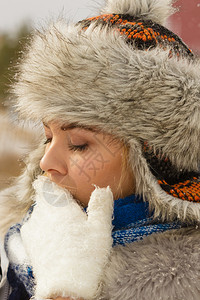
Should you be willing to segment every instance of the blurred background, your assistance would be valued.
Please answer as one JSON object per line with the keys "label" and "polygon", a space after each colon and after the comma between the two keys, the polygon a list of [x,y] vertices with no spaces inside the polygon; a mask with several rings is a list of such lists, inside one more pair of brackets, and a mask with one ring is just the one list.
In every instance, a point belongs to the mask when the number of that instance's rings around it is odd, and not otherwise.
{"label": "blurred background", "polygon": [[[64,16],[68,21],[77,21],[93,15],[97,13],[103,1],[103,0],[44,0],[1,0],[0,5],[0,190],[10,185],[13,177],[19,175],[21,170],[24,166],[23,160],[26,154],[30,152],[34,144],[36,137],[36,130],[32,124],[26,125],[17,122],[17,116],[15,115],[4,106],[4,101],[9,99],[9,86],[12,81],[14,73],[14,68],[16,62],[25,46],[28,41],[27,37],[33,29],[45,25],[46,21],[50,19],[55,19],[60,16]],[[180,36],[184,41],[195,53],[200,54],[200,0],[179,0],[173,5],[179,9],[168,21],[167,27]]]}

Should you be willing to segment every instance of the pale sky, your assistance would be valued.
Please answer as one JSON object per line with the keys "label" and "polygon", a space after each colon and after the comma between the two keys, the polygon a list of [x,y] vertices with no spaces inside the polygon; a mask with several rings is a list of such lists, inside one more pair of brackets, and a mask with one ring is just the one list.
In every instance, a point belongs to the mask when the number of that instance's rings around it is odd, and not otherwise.
{"label": "pale sky", "polygon": [[30,21],[33,26],[38,26],[43,24],[50,18],[56,18],[61,12],[68,19],[76,21],[80,20],[97,13],[100,4],[104,3],[104,0],[0,0],[0,32],[5,31],[14,31],[18,29],[23,22]]}

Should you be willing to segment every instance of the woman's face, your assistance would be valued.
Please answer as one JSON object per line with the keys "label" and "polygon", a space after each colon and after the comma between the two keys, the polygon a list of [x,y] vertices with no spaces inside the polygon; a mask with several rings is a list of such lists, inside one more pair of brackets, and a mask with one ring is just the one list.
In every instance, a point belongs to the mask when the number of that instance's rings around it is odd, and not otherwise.
{"label": "woman's face", "polygon": [[41,169],[45,171],[51,180],[57,184],[69,190],[75,199],[79,200],[85,207],[88,204],[91,193],[94,189],[94,185],[101,187],[106,187],[109,185],[113,193],[115,199],[127,196],[134,192],[134,179],[131,170],[127,168],[124,171],[124,147],[121,141],[113,140],[111,135],[98,132],[93,129],[76,127],[72,125],[65,125],[61,126],[56,122],[52,122],[44,125],[45,134],[47,139],[45,153],[40,163]]}

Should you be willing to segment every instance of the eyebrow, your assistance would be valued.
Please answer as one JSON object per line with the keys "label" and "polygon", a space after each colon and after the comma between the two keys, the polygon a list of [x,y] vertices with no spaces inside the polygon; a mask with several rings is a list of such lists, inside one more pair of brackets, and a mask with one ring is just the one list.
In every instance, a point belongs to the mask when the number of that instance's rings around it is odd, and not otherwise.
{"label": "eyebrow", "polygon": [[[59,128],[64,131],[69,130],[76,129],[76,128],[87,130],[93,132],[98,132],[99,130],[88,126],[76,124],[77,123],[72,123],[67,125],[63,125]],[[47,123],[43,122],[43,125],[49,129],[50,129],[49,125]]]}

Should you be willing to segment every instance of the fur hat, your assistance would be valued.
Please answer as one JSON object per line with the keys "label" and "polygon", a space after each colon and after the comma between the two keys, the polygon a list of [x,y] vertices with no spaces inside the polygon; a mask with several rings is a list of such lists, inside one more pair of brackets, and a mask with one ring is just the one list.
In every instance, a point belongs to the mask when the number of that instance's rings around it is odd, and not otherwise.
{"label": "fur hat", "polygon": [[191,219],[200,221],[200,182],[198,172],[200,156],[200,62],[178,36],[173,33],[163,26],[166,19],[173,11],[171,0],[107,0],[106,6],[98,16],[84,20],[76,24],[67,24],[63,20],[50,26],[45,31],[35,33],[31,44],[22,61],[16,83],[13,88],[15,96],[15,108],[23,118],[38,120],[50,121],[55,119],[85,126],[95,126],[106,132],[113,134],[129,145],[129,160],[136,178],[137,193],[142,194],[144,199],[148,200],[155,212],[155,216],[161,215],[165,219],[181,218],[180,220]]}

